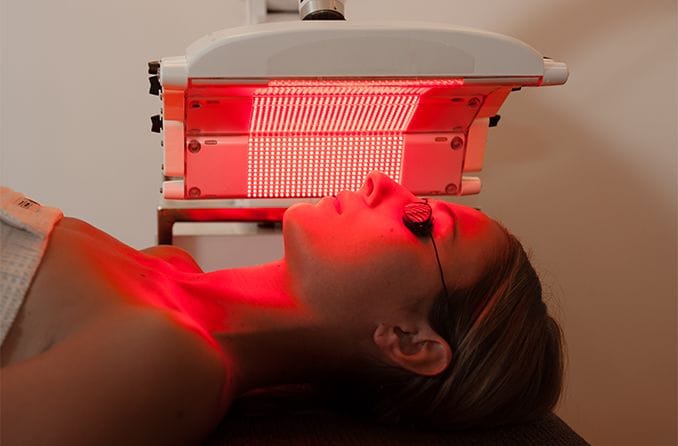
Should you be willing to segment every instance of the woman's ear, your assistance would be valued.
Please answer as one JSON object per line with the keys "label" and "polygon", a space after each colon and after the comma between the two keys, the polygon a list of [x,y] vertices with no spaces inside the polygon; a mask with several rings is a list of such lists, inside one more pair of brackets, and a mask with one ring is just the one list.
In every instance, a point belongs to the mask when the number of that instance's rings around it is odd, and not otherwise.
{"label": "woman's ear", "polygon": [[373,341],[386,357],[389,360],[405,369],[420,375],[429,376],[437,375],[446,369],[452,360],[452,353],[449,344],[441,337],[427,324],[402,324],[394,325],[386,323],[379,323],[373,334]]}

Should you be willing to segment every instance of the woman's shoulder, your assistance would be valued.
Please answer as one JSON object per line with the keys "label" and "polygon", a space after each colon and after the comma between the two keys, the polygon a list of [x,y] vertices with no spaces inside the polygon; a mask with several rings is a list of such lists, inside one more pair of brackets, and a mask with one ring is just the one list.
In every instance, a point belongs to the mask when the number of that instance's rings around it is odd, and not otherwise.
{"label": "woman's shoulder", "polygon": [[158,362],[167,364],[169,374],[177,377],[179,371],[183,371],[184,375],[189,381],[181,380],[180,385],[198,385],[191,394],[209,399],[221,397],[222,402],[228,399],[231,389],[225,388],[232,380],[228,378],[234,370],[227,370],[227,358],[212,337],[185,315],[177,311],[160,308],[144,307],[134,307],[134,314],[121,321],[132,337],[143,344],[139,351],[154,358]]}
{"label": "woman's shoulder", "polygon": [[[224,384],[228,382],[223,358],[219,350],[171,312],[131,306],[113,309],[94,318],[43,354],[8,367],[2,373],[8,384],[4,390],[8,397],[10,413],[17,421],[30,414],[33,401],[43,406],[44,412],[56,414],[50,421],[64,439],[83,435],[82,429],[91,430],[91,438],[114,433],[120,445],[131,440],[141,443],[141,438],[174,444],[182,435],[186,443],[197,441],[213,428],[225,411]],[[87,410],[76,416],[69,408],[74,404]],[[115,426],[114,431],[99,432],[97,426]],[[54,379],[44,380],[44,370],[49,370]],[[17,439],[22,431],[17,426]],[[17,398],[11,400],[15,389]]]}
{"label": "woman's shoulder", "polygon": [[157,395],[157,397],[182,398],[188,408],[192,407],[220,417],[230,401],[232,390],[228,386],[233,370],[227,370],[228,361],[214,340],[184,315],[172,310],[130,304],[120,306],[92,320],[78,333],[74,333],[72,337],[80,336],[92,339],[108,352],[103,354],[109,355],[111,363],[116,363],[122,378],[126,375],[128,380],[137,379],[147,383],[146,388],[173,389],[174,395]]}

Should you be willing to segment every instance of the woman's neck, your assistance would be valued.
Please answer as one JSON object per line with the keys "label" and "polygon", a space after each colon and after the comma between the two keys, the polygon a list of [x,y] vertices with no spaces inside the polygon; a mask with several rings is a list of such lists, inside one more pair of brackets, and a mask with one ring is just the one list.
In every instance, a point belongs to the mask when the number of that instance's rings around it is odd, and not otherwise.
{"label": "woman's neck", "polygon": [[236,392],[241,393],[256,388],[281,384],[308,382],[319,376],[334,372],[348,353],[338,347],[344,344],[321,321],[317,313],[296,296],[288,276],[285,264],[283,260],[264,265],[239,269],[223,270],[201,274],[189,274],[178,277],[175,282],[180,286],[179,299],[176,305],[214,339],[234,368]]}
{"label": "woman's neck", "polygon": [[182,275],[175,279],[181,289],[181,298],[177,305],[210,333],[246,333],[265,330],[270,323],[278,325],[288,318],[292,324],[298,324],[300,315],[305,312],[301,303],[289,289],[285,265],[282,260],[268,264],[243,268],[222,270],[206,273]]}

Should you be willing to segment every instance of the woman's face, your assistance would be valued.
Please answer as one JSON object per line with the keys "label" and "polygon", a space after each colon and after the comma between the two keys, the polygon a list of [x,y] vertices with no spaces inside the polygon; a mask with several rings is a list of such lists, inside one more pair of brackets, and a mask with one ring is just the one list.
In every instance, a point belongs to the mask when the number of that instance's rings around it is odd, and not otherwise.
{"label": "woman's face", "polygon": [[[420,200],[406,189],[382,174],[376,172],[369,175],[359,192],[342,192],[336,197],[325,197],[314,205],[305,203],[292,206],[284,215],[285,258],[295,289],[305,301],[341,318],[406,308],[423,301],[432,301],[443,289],[432,242],[429,237],[417,237],[403,223],[403,209],[406,204]],[[482,213],[474,209],[437,200],[429,200],[433,213],[433,234],[448,289],[473,284],[505,241],[505,235],[498,225]]]}

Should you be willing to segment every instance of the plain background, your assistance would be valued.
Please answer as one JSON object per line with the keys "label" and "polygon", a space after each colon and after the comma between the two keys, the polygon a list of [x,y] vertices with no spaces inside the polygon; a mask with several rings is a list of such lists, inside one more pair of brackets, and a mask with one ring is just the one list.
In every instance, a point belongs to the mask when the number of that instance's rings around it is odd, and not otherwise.
{"label": "plain background", "polygon": [[[503,108],[501,125],[491,131],[482,193],[476,200],[486,212],[504,222],[530,249],[547,289],[550,306],[565,328],[569,357],[566,393],[557,413],[594,445],[676,445],[676,261],[677,147],[676,4],[673,0],[562,0],[412,1],[396,0],[353,0],[347,4],[349,19],[418,19],[470,26],[510,35],[531,44],[543,54],[568,63],[572,75],[564,87],[526,89],[511,96]],[[185,46],[208,32],[245,23],[247,4],[242,0],[167,1],[2,0],[0,181],[43,202],[62,207],[66,213],[84,218],[138,249],[155,243],[155,209],[159,201],[161,155],[158,135],[149,133],[149,116],[158,112],[159,102],[147,94],[146,61],[184,53]]]}

